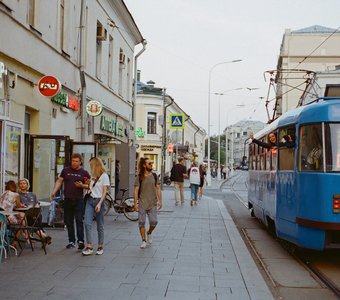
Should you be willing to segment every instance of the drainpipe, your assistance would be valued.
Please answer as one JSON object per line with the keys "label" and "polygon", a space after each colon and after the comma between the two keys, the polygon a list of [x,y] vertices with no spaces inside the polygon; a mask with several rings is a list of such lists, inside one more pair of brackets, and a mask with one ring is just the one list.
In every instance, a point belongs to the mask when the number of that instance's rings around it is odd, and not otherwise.
{"label": "drainpipe", "polygon": [[79,70],[80,74],[81,92],[81,141],[85,141],[86,133],[87,122],[86,107],[86,97],[87,99],[86,91],[85,68],[85,35],[86,23],[85,25],[86,19],[86,0],[82,0],[81,3],[80,27],[80,53]]}
{"label": "drainpipe", "polygon": [[161,188],[163,191],[163,180],[165,173],[166,152],[167,143],[166,132],[166,112],[168,107],[173,104],[174,100],[170,97],[170,103],[166,105],[166,100],[165,96],[166,92],[166,88],[163,88],[163,120],[162,139],[162,154],[161,177]]}
{"label": "drainpipe", "polygon": [[147,41],[144,38],[142,41],[142,45],[143,47],[140,52],[136,54],[134,61],[134,73],[133,92],[132,103],[133,107],[132,112],[132,119],[134,129],[135,127],[135,107],[137,92],[137,64],[139,56],[146,50]]}

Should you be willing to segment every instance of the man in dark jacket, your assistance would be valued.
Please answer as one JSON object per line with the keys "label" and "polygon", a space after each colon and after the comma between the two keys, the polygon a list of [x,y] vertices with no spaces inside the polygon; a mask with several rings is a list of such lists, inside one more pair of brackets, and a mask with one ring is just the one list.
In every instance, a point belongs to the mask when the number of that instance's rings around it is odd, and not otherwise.
{"label": "man in dark jacket", "polygon": [[174,165],[171,171],[171,176],[174,182],[175,202],[176,207],[178,204],[178,189],[180,192],[180,196],[181,204],[184,204],[184,177],[187,177],[186,171],[187,172],[186,168],[184,165],[184,159],[180,157],[179,159],[178,157],[178,164]]}

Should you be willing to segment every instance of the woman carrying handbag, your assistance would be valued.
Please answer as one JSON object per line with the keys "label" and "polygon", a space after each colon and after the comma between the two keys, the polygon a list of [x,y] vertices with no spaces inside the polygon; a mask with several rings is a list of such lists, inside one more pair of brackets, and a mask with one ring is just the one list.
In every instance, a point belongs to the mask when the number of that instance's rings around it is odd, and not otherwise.
{"label": "woman carrying handbag", "polygon": [[92,237],[92,232],[93,216],[95,212],[97,226],[98,240],[98,245],[96,255],[102,255],[104,251],[103,252],[104,236],[104,214],[105,208],[104,201],[106,196],[107,190],[110,185],[110,181],[102,162],[99,158],[94,157],[90,161],[91,175],[91,179],[88,185],[89,190],[85,210],[85,228],[86,240],[87,244],[85,249],[82,251],[82,255],[87,256],[94,254],[93,248]]}

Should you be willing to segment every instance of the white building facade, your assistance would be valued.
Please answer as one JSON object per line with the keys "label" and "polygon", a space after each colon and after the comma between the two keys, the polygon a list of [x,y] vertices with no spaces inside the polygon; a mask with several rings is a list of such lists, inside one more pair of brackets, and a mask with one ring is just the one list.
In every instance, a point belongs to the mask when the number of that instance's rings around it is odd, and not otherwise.
{"label": "white building facade", "polygon": [[[65,0],[45,1],[33,0],[21,1],[1,0],[0,5],[0,74],[0,99],[2,104],[0,114],[1,136],[1,149],[5,153],[0,162],[2,177],[0,181],[0,189],[3,190],[4,183],[10,179],[17,181],[19,177],[25,176],[32,182],[33,190],[40,199],[48,198],[56,178],[63,167],[69,163],[70,154],[76,152],[81,153],[84,159],[84,165],[88,170],[88,159],[95,155],[100,156],[105,163],[113,185],[115,160],[120,159],[123,166],[123,185],[128,185],[134,168],[127,153],[132,149],[131,136],[133,101],[132,97],[133,83],[134,47],[143,41],[143,37],[123,1],[119,0]],[[45,75],[51,75],[59,80],[61,86],[60,93],[54,97],[45,97],[38,92],[38,81]],[[93,117],[86,114],[85,106],[92,100],[98,101],[102,107],[102,113],[98,116]]]}
{"label": "white building facade", "polygon": [[222,164],[225,164],[230,167],[233,166],[239,166],[244,159],[246,156],[245,160],[247,161],[249,148],[249,139],[250,133],[254,133],[254,134],[264,128],[267,125],[259,121],[252,121],[246,120],[248,121],[243,120],[225,128],[224,133],[226,137],[227,145],[226,158],[226,162],[222,162]]}

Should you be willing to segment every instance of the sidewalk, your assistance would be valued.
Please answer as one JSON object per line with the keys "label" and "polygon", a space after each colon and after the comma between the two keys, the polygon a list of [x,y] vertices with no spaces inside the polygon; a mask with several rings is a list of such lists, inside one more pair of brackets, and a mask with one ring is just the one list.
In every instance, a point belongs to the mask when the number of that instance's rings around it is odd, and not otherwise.
{"label": "sidewalk", "polygon": [[[95,299],[235,299],[273,299],[271,294],[242,240],[231,218],[221,201],[204,196],[197,206],[190,207],[188,199],[183,206],[175,207],[172,188],[165,188],[163,192],[163,208],[159,215],[159,224],[153,237],[153,244],[145,249],[140,249],[140,240],[137,223],[126,220],[123,215],[115,216],[113,212],[105,218],[105,253],[101,256],[83,257],[78,251],[65,249],[68,234],[62,229],[48,231],[53,236],[53,243],[48,249],[48,254],[44,255],[43,251],[37,247],[33,253],[27,246],[21,257],[12,257],[0,265],[0,281],[1,299]],[[186,189],[185,198],[189,199],[189,190]]]}

